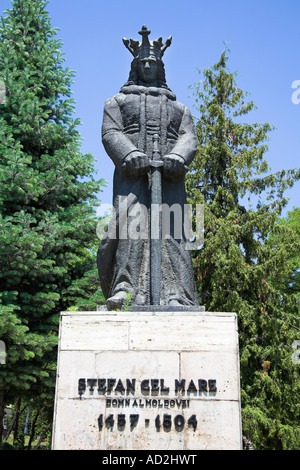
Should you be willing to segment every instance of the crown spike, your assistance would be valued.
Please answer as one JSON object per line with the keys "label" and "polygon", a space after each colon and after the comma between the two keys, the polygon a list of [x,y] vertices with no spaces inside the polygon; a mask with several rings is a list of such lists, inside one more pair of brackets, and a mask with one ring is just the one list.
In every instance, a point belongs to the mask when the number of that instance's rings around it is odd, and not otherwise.
{"label": "crown spike", "polygon": [[139,32],[140,36],[141,34],[144,39],[144,36],[149,36],[150,33],[151,35],[151,31],[145,26],[147,25],[143,25],[140,31]]}
{"label": "crown spike", "polygon": [[165,51],[171,44],[172,40],[172,36],[169,36],[162,47],[161,48],[161,49],[162,57]]}
{"label": "crown spike", "polygon": [[129,44],[129,40],[125,38],[122,38],[124,44],[126,48],[130,51],[132,55],[134,55],[134,51],[132,49]]}
{"label": "crown spike", "polygon": [[142,43],[137,40],[122,38],[125,46],[131,53],[135,58],[140,57],[145,57],[151,55],[153,55],[158,58],[162,58],[166,49],[170,46],[172,39],[172,35],[167,39],[163,45],[162,40],[162,36],[153,41],[149,41],[148,35],[149,36],[151,32],[144,24],[139,32],[142,37]]}

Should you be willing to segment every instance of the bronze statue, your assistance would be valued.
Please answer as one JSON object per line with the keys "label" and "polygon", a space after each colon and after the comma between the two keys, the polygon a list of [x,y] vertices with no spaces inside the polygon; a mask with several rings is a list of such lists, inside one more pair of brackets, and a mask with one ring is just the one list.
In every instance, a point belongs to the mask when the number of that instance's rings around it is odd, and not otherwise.
{"label": "bronze statue", "polygon": [[[143,219],[146,227],[149,217],[153,199],[170,208],[175,204],[182,209],[186,202],[184,179],[186,172],[196,153],[196,138],[191,113],[184,105],[176,101],[175,95],[167,86],[162,58],[166,49],[171,43],[171,36],[163,43],[162,38],[149,42],[150,31],[144,25],[141,30],[142,41],[123,39],[124,44],[134,57],[128,81],[115,96],[105,102],[102,130],[102,139],[105,150],[115,164],[113,198],[115,214],[114,223],[117,229],[117,236],[104,236],[98,251],[98,267],[101,285],[109,310],[121,308],[127,294],[130,293],[132,306],[140,307],[150,306],[154,304],[166,307],[198,306],[198,298],[195,284],[190,252],[186,250],[184,237],[174,234],[174,222],[170,227],[170,233],[158,241],[157,250],[151,251],[151,237],[120,237],[124,217],[120,216],[125,204],[126,224],[130,219],[133,209],[137,204],[149,211]],[[150,261],[159,253],[159,268]]]}

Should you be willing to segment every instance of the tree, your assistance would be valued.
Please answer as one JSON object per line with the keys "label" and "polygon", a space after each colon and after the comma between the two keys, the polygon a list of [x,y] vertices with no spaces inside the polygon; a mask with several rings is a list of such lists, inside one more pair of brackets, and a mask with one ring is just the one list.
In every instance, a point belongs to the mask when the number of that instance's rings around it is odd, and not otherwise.
{"label": "tree", "polygon": [[105,298],[100,287],[98,269],[96,265],[97,250],[99,246],[95,245],[85,252],[82,258],[82,276],[78,277],[72,284],[62,291],[62,299],[68,301],[70,306],[67,310],[80,311],[95,311],[99,305],[105,305]]}
{"label": "tree", "polygon": [[[274,279],[273,282],[275,282],[278,289],[286,294],[294,294],[300,301],[300,251],[296,249],[287,260],[287,266],[288,270],[286,276],[278,279]],[[288,233],[291,240],[294,240],[297,248],[300,237],[300,208],[294,207],[292,211],[289,211],[285,217],[278,220],[278,222],[282,229],[284,236]],[[268,242],[274,249],[280,246],[280,233],[276,233],[269,237]]]}
{"label": "tree", "polygon": [[[187,178],[187,191],[190,203],[204,204],[204,248],[193,254],[197,286],[201,301],[208,311],[234,311],[238,314],[241,372],[243,426],[244,437],[259,449],[284,449],[300,447],[299,424],[299,410],[294,400],[299,392],[299,371],[293,362],[291,345],[299,334],[297,301],[293,294],[283,289],[281,284],[291,272],[288,260],[299,254],[299,241],[278,219],[287,202],[284,191],[299,179],[299,171],[293,169],[272,173],[264,156],[267,149],[268,134],[272,129],[270,124],[246,123],[246,115],[255,108],[254,103],[246,100],[246,95],[236,84],[236,75],[228,71],[228,50],[225,49],[217,63],[209,69],[203,71],[203,80],[192,86],[200,116],[196,123],[198,151]],[[271,237],[276,235],[276,245],[270,242]]]}
{"label": "tree", "polygon": [[73,304],[73,297],[67,294],[95,265],[95,259],[89,252],[97,242],[95,208],[103,181],[94,179],[94,160],[92,155],[80,153],[81,139],[78,129],[80,121],[74,118],[74,102],[70,95],[74,73],[63,66],[64,60],[61,50],[61,43],[56,37],[57,31],[53,29],[47,12],[45,0],[12,0],[12,7],[1,20],[0,31],[0,81],[5,87],[5,96],[0,105],[0,247],[0,338],[5,342],[7,349],[7,358],[5,366],[0,365],[0,408],[21,396],[30,400],[33,394],[53,397],[59,312],[68,308]]}

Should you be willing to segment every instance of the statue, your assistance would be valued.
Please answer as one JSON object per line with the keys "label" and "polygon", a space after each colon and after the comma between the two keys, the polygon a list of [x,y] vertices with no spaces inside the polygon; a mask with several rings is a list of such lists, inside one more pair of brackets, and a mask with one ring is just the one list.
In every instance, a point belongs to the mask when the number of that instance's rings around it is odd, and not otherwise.
{"label": "statue", "polygon": [[[152,221],[151,208],[154,202],[170,208],[174,205],[181,208],[186,204],[186,199],[184,179],[186,172],[196,153],[196,138],[191,113],[184,105],[176,101],[174,93],[167,87],[164,66],[162,59],[164,52],[171,43],[171,36],[164,44],[161,38],[150,42],[148,37],[150,32],[144,25],[139,33],[142,37],[142,42],[123,39],[124,44],[134,57],[132,63],[128,82],[122,87],[119,93],[105,102],[102,130],[102,139],[105,150],[115,165],[113,189],[114,222],[117,236],[110,236],[110,229],[100,244],[97,261],[101,287],[109,310],[120,309],[129,293],[132,305],[138,307],[157,305],[162,308],[195,307],[199,306],[190,253],[185,247],[185,240],[174,233],[174,221],[170,226],[170,232],[168,237],[153,240],[148,236],[135,237],[119,236],[125,219],[128,223],[137,205],[146,209],[146,215],[140,219],[141,229]],[[126,217],[124,218],[124,203]]]}

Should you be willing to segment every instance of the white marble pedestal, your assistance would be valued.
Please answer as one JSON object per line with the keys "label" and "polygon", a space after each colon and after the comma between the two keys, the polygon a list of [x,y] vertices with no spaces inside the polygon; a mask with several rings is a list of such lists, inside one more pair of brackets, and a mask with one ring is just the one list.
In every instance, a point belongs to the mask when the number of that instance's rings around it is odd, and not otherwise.
{"label": "white marble pedestal", "polygon": [[62,312],[61,317],[52,450],[237,450],[242,449],[238,336],[236,313],[180,312],[108,312],[104,310],[95,312]]}

